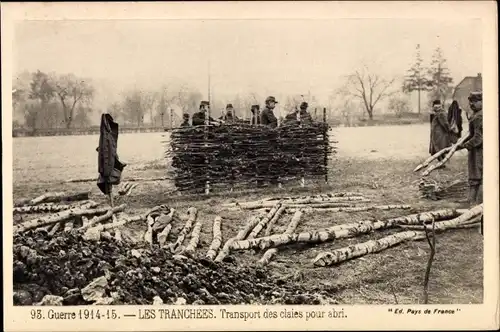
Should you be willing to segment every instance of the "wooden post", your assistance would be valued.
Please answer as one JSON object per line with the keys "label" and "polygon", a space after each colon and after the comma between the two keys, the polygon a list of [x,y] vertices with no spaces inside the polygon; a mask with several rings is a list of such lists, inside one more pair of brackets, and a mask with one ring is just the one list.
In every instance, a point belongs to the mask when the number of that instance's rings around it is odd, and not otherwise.
{"label": "wooden post", "polygon": [[210,112],[209,114],[210,108],[211,107],[207,106],[206,107],[208,108],[205,112],[204,140],[205,144],[204,143],[205,151],[205,157],[206,175],[205,190],[205,194],[209,194],[210,192],[210,183],[209,164],[208,155],[206,151],[208,148],[207,139],[208,141],[208,131]]}
{"label": "wooden post", "polygon": [[173,127],[173,110],[171,107],[170,112],[170,128],[172,131]]}
{"label": "wooden post", "polygon": [[[304,144],[305,143],[301,142],[300,147],[300,162],[302,166],[301,175],[301,187],[305,187],[304,166],[303,168],[303,165],[304,161],[303,154],[303,148]],[[302,125],[300,112],[301,111],[297,112],[297,119],[299,124],[299,128],[302,129]]]}
{"label": "wooden post", "polygon": [[314,119],[315,120],[317,121],[317,108],[315,108]]}
{"label": "wooden post", "polygon": [[323,111],[323,122],[325,125],[325,130],[323,136],[324,143],[325,147],[324,156],[325,176],[325,183],[328,184],[328,158],[327,154],[328,148],[327,133],[327,129],[326,124],[327,126],[326,115],[326,109],[324,106]]}

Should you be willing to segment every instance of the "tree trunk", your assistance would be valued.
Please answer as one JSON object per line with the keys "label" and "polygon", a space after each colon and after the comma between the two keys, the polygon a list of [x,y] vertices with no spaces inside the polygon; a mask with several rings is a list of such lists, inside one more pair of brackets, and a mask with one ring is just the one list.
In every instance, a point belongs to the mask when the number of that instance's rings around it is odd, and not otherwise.
{"label": "tree trunk", "polygon": [[86,191],[87,192],[64,193],[66,192],[48,192],[44,194],[33,199],[21,199],[15,202],[15,206],[18,207],[22,206],[31,205],[29,206],[36,205],[41,203],[56,202],[63,202],[67,201],[68,202],[72,201],[87,200],[89,199],[90,192]]}
{"label": "tree trunk", "polygon": [[14,226],[13,233],[18,233],[23,232],[30,229],[46,226],[58,222],[68,220],[75,217],[79,216],[90,215],[103,214],[107,212],[109,208],[90,209],[98,205],[94,202],[90,202],[85,205],[68,210],[63,211],[58,213],[27,221],[20,224]]}
{"label": "tree trunk", "polygon": [[252,229],[260,222],[260,218],[257,216],[252,216],[243,229],[239,231],[237,235],[234,237],[229,239],[224,245],[224,246],[215,259],[216,262],[222,262],[223,260],[229,253],[232,246],[235,241],[239,241],[244,239],[250,231]]}
{"label": "tree trunk", "polygon": [[178,250],[181,246],[185,238],[190,231],[192,227],[194,221],[196,220],[197,216],[197,209],[193,207],[189,207],[188,212],[189,216],[184,227],[181,231],[175,243],[171,245],[171,251],[174,252]]}
{"label": "tree trunk", "polygon": [[274,225],[278,220],[283,213],[285,211],[286,207],[282,205],[279,209],[274,215],[272,219],[268,222],[266,230],[264,235],[267,236],[268,236],[271,234],[272,228]]}
{"label": "tree trunk", "polygon": [[[363,197],[352,196],[354,197],[342,197],[320,198],[302,198],[290,200],[284,200],[282,204],[287,206],[290,204],[298,205],[296,204],[304,204],[319,203],[341,203],[361,201],[365,201],[367,200]],[[276,205],[276,201],[256,201],[252,202],[237,203],[234,205],[244,209],[253,209],[270,208]]]}
{"label": "tree trunk", "polygon": [[260,232],[274,216],[280,208],[282,204],[281,203],[277,203],[269,212],[265,217],[261,219],[259,223],[255,226],[251,233],[248,235],[248,239],[255,238]]}
{"label": "tree trunk", "polygon": [[163,248],[164,247],[167,240],[167,238],[171,230],[172,226],[172,224],[168,224],[161,232],[157,234],[157,241],[161,248]]}
{"label": "tree trunk", "polygon": [[[315,207],[315,208],[307,206],[303,207],[307,212],[317,209],[321,211],[336,212],[356,212],[376,210],[385,210],[402,209],[404,210],[412,208],[410,205],[382,205],[380,206],[366,206],[344,207]],[[287,212],[293,213],[297,210],[294,208],[287,208]]]}
{"label": "tree trunk", "polygon": [[191,256],[197,248],[201,231],[203,224],[201,221],[197,221],[195,225],[191,235],[191,239],[189,243],[183,252],[186,254]]}
{"label": "tree trunk", "polygon": [[340,225],[336,225],[326,229],[315,230],[307,232],[288,234],[282,234],[252,239],[236,241],[232,243],[230,249],[235,250],[257,249],[255,248],[265,249],[286,244],[302,242],[307,243],[320,243],[333,240],[339,238],[345,238],[354,237],[361,234],[365,234],[378,229],[382,229],[391,228],[401,224],[410,224],[419,225],[424,222],[433,221],[439,219],[450,218],[459,215],[458,211],[451,209],[445,209],[393,218],[382,221],[376,221],[368,220],[355,223]]}
{"label": "tree trunk", "polygon": [[13,209],[13,213],[15,214],[32,213],[51,213],[63,211],[72,208],[71,206],[67,205],[56,205],[52,203],[43,203],[39,205],[30,206],[26,206],[14,207]]}
{"label": "tree trunk", "polygon": [[417,93],[418,91],[418,114],[422,113],[421,112],[421,86],[418,86]]}
{"label": "tree trunk", "polygon": [[125,209],[126,205],[127,204],[123,204],[117,207],[114,207],[110,209],[103,215],[94,217],[94,218],[87,223],[83,225],[79,228],[82,230],[85,230],[92,227],[97,224],[102,222],[112,217],[114,213],[121,212]]}
{"label": "tree trunk", "polygon": [[[298,210],[294,215],[284,234],[287,235],[293,234],[295,231],[302,215],[302,211]],[[277,248],[271,248],[266,251],[262,257],[258,262],[258,264],[263,265],[267,265],[275,254],[277,254],[278,250]]]}
{"label": "tree trunk", "polygon": [[218,216],[214,219],[213,226],[213,240],[207,252],[206,257],[207,259],[212,260],[214,259],[222,243],[221,222],[222,220],[220,216]]}
{"label": "tree trunk", "polygon": [[315,266],[320,266],[320,267],[333,265],[354,258],[366,255],[366,254],[378,252],[405,241],[411,240],[421,235],[421,232],[411,231],[407,231],[394,234],[377,240],[373,240],[342,248],[329,252],[324,252],[317,255],[315,259],[312,261]]}
{"label": "tree trunk", "polygon": [[372,119],[373,121],[373,108],[371,105],[367,110],[369,117],[370,122]]}

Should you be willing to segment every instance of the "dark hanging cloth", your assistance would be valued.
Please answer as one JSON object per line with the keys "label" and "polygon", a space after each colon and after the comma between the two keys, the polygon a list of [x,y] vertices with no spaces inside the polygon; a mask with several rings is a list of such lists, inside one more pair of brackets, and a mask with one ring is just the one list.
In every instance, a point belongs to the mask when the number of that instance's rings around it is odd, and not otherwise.
{"label": "dark hanging cloth", "polygon": [[461,136],[461,135],[463,128],[462,111],[460,107],[459,106],[457,101],[453,101],[448,110],[448,121],[450,125],[451,133],[450,131],[450,136],[452,143],[456,143]]}
{"label": "dark hanging cloth", "polygon": [[102,192],[107,195],[111,192],[112,185],[118,185],[120,182],[122,172],[126,164],[120,162],[117,153],[118,129],[119,127],[110,114],[103,114],[101,118],[100,131],[99,145],[97,149],[98,153],[98,169],[99,177],[97,183],[97,185]]}

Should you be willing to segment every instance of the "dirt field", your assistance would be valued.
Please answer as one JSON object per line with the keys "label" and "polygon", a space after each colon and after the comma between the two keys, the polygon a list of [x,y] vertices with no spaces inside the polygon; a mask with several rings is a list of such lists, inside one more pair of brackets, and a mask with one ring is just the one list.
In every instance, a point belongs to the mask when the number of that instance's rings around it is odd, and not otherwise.
{"label": "dirt field", "polygon": [[[297,231],[304,231],[372,218],[382,219],[445,207],[460,207],[457,203],[449,201],[432,202],[419,199],[416,182],[419,176],[411,171],[427,154],[428,126],[414,126],[346,128],[335,129],[335,139],[339,141],[338,155],[331,160],[330,185],[308,183],[308,193],[339,191],[361,192],[375,204],[411,204],[414,209],[402,211],[346,213],[317,213],[304,215]],[[389,235],[393,230],[311,246],[290,246],[282,249],[269,266],[270,273],[277,274],[295,282],[325,288],[333,303],[360,304],[416,303],[421,301],[423,280],[429,251],[427,241],[411,242],[329,268],[313,268],[309,261],[321,252]],[[97,136],[51,137],[14,139],[14,198],[33,197],[47,190],[68,191],[79,189],[92,190],[92,199],[98,202],[106,201],[94,183],[74,184],[60,184],[66,179],[96,176],[96,154]],[[483,303],[483,241],[477,229],[451,230],[437,237],[437,250],[429,284],[429,303]],[[248,211],[226,211],[219,204],[237,200],[252,200],[277,194],[290,195],[302,193],[307,189],[287,186],[281,189],[215,195],[210,198],[200,197],[181,197],[170,193],[171,185],[167,182],[142,182],[130,196],[116,198],[116,204],[127,203],[127,214],[135,214],[159,204],[167,204],[183,212],[191,205],[199,209],[199,217],[204,223],[199,251],[206,252],[211,240],[211,223],[217,214],[223,218],[222,230],[224,241],[235,234],[249,217]],[[123,177],[152,177],[165,175],[166,162],[162,160],[161,134],[132,134],[119,136],[120,157],[130,164]],[[459,152],[445,169],[436,171],[433,178],[455,178],[466,174],[465,153]],[[246,265],[254,265],[262,254],[234,253],[234,259]],[[290,220],[291,214],[279,219],[275,232],[283,231]],[[136,231],[145,231],[145,225],[132,225]],[[182,225],[175,225],[172,234],[176,234]]]}

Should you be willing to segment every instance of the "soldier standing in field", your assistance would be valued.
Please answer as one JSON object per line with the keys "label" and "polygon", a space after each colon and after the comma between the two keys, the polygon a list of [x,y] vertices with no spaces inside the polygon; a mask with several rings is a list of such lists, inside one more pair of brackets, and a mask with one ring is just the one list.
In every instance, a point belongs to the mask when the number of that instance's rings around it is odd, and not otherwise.
{"label": "soldier standing in field", "polygon": [[288,124],[310,124],[312,123],[312,119],[311,115],[307,112],[308,104],[307,102],[302,102],[300,106],[300,110],[297,110],[292,113],[288,114],[285,118],[285,123]]}
{"label": "soldier standing in field", "polygon": [[[468,202],[471,206],[483,203],[482,191],[483,165],[483,129],[482,96],[482,92],[472,92],[469,97],[469,105],[473,113],[469,121],[469,134],[467,140],[458,149],[468,149],[468,169],[469,197]],[[483,232],[483,218],[481,218],[481,235]]]}
{"label": "soldier standing in field", "polygon": [[469,104],[473,113],[469,122],[469,134],[467,140],[458,149],[468,149],[468,162],[469,194],[469,201],[471,205],[482,203],[483,152],[483,133],[482,110],[482,92],[472,92],[469,97]]}
{"label": "soldier standing in field", "polygon": [[188,127],[190,126],[189,121],[189,115],[188,113],[184,113],[183,116],[183,121],[180,126],[181,127]]}
{"label": "soldier standing in field", "polygon": [[265,103],[265,107],[262,111],[260,115],[260,123],[263,125],[269,126],[272,128],[276,128],[277,126],[278,121],[276,117],[273,112],[273,111],[275,107],[278,102],[273,96],[270,96],[266,98]]}
{"label": "soldier standing in field", "polygon": [[225,122],[226,123],[233,123],[239,121],[239,120],[234,114],[234,109],[232,104],[227,104],[225,114],[218,119],[221,120]]}
{"label": "soldier standing in field", "polygon": [[[210,107],[210,103],[207,101],[201,101],[199,108],[199,112],[194,113],[192,117],[192,124],[193,126],[197,126],[204,125],[205,123],[205,113],[209,111]],[[215,122],[215,120],[214,119],[210,117],[209,120],[211,122]]]}

